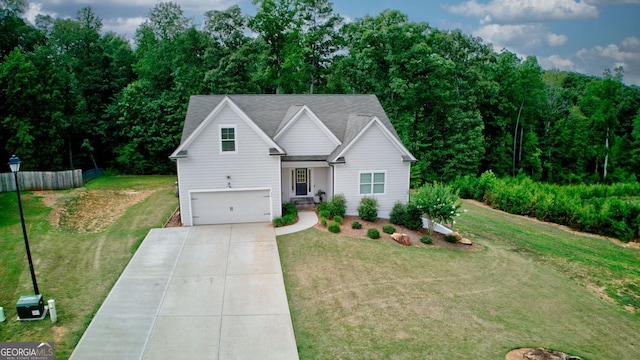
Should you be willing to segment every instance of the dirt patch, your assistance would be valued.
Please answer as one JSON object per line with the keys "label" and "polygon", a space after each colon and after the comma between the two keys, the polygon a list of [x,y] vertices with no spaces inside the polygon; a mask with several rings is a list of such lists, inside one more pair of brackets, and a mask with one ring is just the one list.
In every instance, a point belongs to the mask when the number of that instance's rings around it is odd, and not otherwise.
{"label": "dirt patch", "polygon": [[[424,244],[419,240],[424,236],[428,234],[428,229],[422,229],[418,231],[408,229],[403,226],[392,224],[389,219],[379,218],[373,222],[365,221],[355,216],[345,216],[341,229],[339,234],[355,238],[362,238],[372,240],[367,235],[368,229],[373,228],[377,229],[380,233],[380,238],[375,240],[401,245],[392,239],[390,234],[383,233],[382,228],[386,225],[391,225],[395,227],[397,233],[403,233],[409,235],[411,246],[424,247],[435,247],[477,251],[485,249],[484,247],[476,244],[468,245],[457,243],[452,243],[445,241],[443,235],[435,232],[430,236],[432,240],[432,244]],[[359,221],[362,225],[362,229],[352,229],[350,224],[354,221]],[[314,227],[324,231],[328,231],[326,226],[317,223]]]}
{"label": "dirt patch", "polygon": [[96,233],[101,231],[118,219],[127,208],[144,200],[156,191],[154,190],[89,190],[81,189],[67,193],[47,191],[39,192],[36,195],[41,197],[44,205],[52,209],[48,217],[50,224],[60,230],[78,233]]}
{"label": "dirt patch", "polygon": [[179,227],[183,226],[183,225],[181,221],[181,214],[180,207],[178,207],[173,213],[167,221],[163,227],[165,228],[174,227]]}

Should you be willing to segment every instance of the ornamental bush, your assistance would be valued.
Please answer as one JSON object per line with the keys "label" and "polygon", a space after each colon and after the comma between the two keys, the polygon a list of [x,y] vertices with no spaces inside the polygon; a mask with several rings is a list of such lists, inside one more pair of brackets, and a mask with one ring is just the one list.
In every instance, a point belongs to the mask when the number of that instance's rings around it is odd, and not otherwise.
{"label": "ornamental bush", "polygon": [[444,240],[450,243],[457,243],[457,237],[453,235],[444,235]]}
{"label": "ornamental bush", "polygon": [[403,226],[405,225],[406,213],[407,215],[406,207],[403,203],[399,202],[396,202],[393,207],[390,213],[390,222],[394,224]]}
{"label": "ornamental bush", "polygon": [[318,213],[319,217],[324,218],[330,218],[331,216],[331,212],[328,210],[319,210]]}
{"label": "ornamental bush", "polygon": [[333,233],[339,233],[340,231],[340,224],[336,222],[331,222],[328,226],[328,231],[332,232]]}
{"label": "ornamental bush", "polygon": [[275,218],[273,221],[275,227],[280,227],[290,225],[294,223],[298,213],[297,207],[292,203],[284,203],[282,206],[282,212],[283,216],[279,218]]}
{"label": "ornamental bush", "polygon": [[415,204],[410,202],[406,205],[406,209],[405,220],[404,226],[412,230],[418,230],[423,227],[422,212]]}
{"label": "ornamental bush", "polygon": [[376,220],[378,216],[378,209],[377,211],[378,205],[377,200],[371,198],[363,197],[360,202],[360,206],[358,207],[358,211],[359,217],[366,221],[370,221],[372,222]]}
{"label": "ornamental bush", "polygon": [[346,213],[346,204],[347,202],[344,196],[339,194],[335,194],[337,195],[333,195],[329,203],[329,209],[331,213],[332,218],[333,217],[337,216],[344,217]]}
{"label": "ornamental bush", "polygon": [[430,236],[424,235],[426,236],[421,237],[420,241],[425,244],[432,244],[433,241],[432,240]]}
{"label": "ornamental bush", "polygon": [[337,215],[333,217],[333,221],[339,224],[342,224],[343,222],[343,218],[344,217],[340,216]]}
{"label": "ornamental bush", "polygon": [[396,228],[394,226],[390,225],[384,225],[382,229],[383,232],[388,234],[392,234],[396,232]]}
{"label": "ornamental bush", "polygon": [[429,221],[429,232],[431,233],[435,227],[435,223],[445,224],[446,223],[452,223],[454,217],[458,216],[458,210],[460,206],[458,203],[458,193],[448,186],[436,182],[432,184],[427,184],[416,190],[413,201],[422,214],[425,214]]}
{"label": "ornamental bush", "polygon": [[372,239],[378,239],[380,236],[380,234],[378,230],[374,228],[371,228],[367,230],[367,236]]}
{"label": "ornamental bush", "polygon": [[351,228],[354,229],[360,229],[362,228],[362,224],[357,221],[355,221],[351,223]]}

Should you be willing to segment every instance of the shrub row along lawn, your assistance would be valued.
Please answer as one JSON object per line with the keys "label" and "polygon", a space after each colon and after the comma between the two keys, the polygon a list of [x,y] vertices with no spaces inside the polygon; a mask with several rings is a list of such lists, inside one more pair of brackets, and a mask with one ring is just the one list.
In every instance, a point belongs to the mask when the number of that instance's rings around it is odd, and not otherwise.
{"label": "shrub row along lawn", "polygon": [[613,276],[609,283],[628,282],[638,285],[640,250],[621,247],[607,240],[571,233],[559,227],[495,211],[466,201],[462,208],[467,210],[457,220],[456,229],[486,249],[478,252],[435,248],[406,247],[369,239],[355,239],[314,229],[277,238],[300,359],[502,359],[509,350],[522,347],[543,347],[562,351],[588,359],[640,359],[640,345],[637,334],[640,327],[640,316],[588,288],[585,284],[600,284],[608,276]]}
{"label": "shrub row along lawn", "polygon": [[15,305],[21,295],[33,294],[33,290],[27,261],[15,192],[0,193],[0,232],[2,236],[0,278],[0,306],[4,307],[7,319],[4,323],[0,323],[0,341],[22,342],[27,341],[55,341],[56,359],[67,359],[99,307],[150,228],[161,227],[177,205],[172,185],[175,180],[173,176],[141,177],[103,177],[92,181],[84,188],[65,191],[35,192],[23,192],[22,197],[26,225],[39,288],[45,301],[55,298],[59,321],[53,325],[48,317],[44,321],[24,322],[17,321]]}
{"label": "shrub row along lawn", "polygon": [[535,182],[525,176],[498,179],[490,170],[478,177],[468,176],[458,178],[453,185],[459,190],[460,196],[484,202],[494,208],[514,214],[524,215],[568,226],[578,230],[617,238],[625,242],[640,238],[640,203],[637,199],[640,195],[640,183],[601,185],[558,185]]}

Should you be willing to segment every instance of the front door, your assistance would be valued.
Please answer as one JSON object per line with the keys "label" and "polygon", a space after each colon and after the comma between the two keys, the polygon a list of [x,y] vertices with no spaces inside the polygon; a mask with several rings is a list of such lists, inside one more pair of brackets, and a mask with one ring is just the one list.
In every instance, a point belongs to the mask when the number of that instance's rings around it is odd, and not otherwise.
{"label": "front door", "polygon": [[307,171],[306,167],[301,169],[296,169],[295,174],[295,181],[296,187],[295,185],[296,196],[307,196],[308,180]]}

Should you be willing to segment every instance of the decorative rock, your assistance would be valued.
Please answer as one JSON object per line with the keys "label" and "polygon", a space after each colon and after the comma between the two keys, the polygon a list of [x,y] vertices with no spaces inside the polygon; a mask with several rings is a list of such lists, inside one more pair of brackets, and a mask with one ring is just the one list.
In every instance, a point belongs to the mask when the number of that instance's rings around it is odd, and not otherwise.
{"label": "decorative rock", "polygon": [[400,244],[405,246],[409,246],[410,244],[410,237],[406,234],[397,233],[393,233],[391,236],[392,239]]}
{"label": "decorative rock", "polygon": [[466,245],[472,245],[472,243],[469,239],[463,238],[462,238],[457,241],[460,243]]}
{"label": "decorative rock", "polygon": [[464,238],[457,232],[453,232],[448,235],[453,236],[456,238],[457,242],[462,242],[460,241]]}

